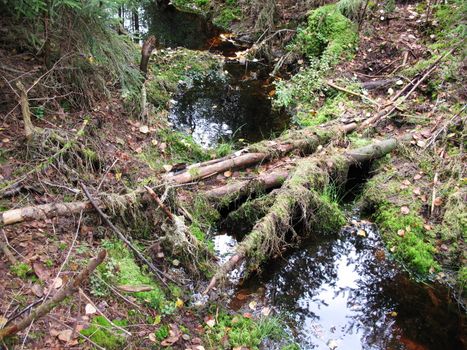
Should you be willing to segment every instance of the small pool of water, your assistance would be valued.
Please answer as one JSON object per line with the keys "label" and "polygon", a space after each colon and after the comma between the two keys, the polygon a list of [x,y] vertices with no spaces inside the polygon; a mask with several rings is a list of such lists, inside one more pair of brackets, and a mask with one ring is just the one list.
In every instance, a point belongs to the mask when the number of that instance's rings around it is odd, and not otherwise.
{"label": "small pool of water", "polygon": [[280,111],[272,110],[272,101],[269,95],[273,89],[268,73],[268,67],[263,66],[259,63],[247,65],[234,61],[229,61],[224,64],[225,76],[213,73],[202,79],[195,79],[191,86],[181,89],[170,109],[169,120],[178,129],[190,133],[197,142],[206,147],[215,146],[218,142],[227,141],[245,140],[247,142],[255,142],[270,137],[275,133],[285,130],[290,120],[290,116]]}
{"label": "small pool of water", "polygon": [[342,230],[337,237],[320,240],[266,267],[266,272],[259,280],[249,281],[242,288],[242,293],[249,289],[252,294],[259,289],[266,289],[266,299],[284,318],[291,336],[303,349],[393,350],[464,349],[464,317],[462,313],[444,290],[417,283],[412,280],[389,259],[374,226],[364,221],[354,221],[353,225]]}

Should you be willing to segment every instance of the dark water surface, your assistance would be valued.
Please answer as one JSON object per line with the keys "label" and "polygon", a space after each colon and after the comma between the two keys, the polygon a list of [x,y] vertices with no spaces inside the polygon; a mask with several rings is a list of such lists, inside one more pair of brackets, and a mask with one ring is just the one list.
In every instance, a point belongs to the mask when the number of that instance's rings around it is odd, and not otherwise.
{"label": "dark water surface", "polygon": [[272,110],[269,94],[272,89],[268,74],[268,67],[264,67],[259,63],[247,65],[233,61],[224,64],[225,76],[221,77],[217,74],[211,74],[203,79],[195,79],[192,85],[177,95],[175,101],[170,110],[169,120],[174,124],[176,128],[191,133],[196,141],[206,147],[213,146],[218,142],[243,139],[248,142],[256,142],[270,137],[276,132],[281,132],[287,127],[290,117],[284,113]]}
{"label": "dark water surface", "polygon": [[435,288],[422,284],[418,284],[389,260],[374,226],[366,222],[355,222],[355,224],[341,231],[338,236],[320,240],[288,256],[283,260],[270,265],[265,268],[266,273],[259,280],[247,282],[241,291],[249,290],[254,291],[261,287],[266,289],[266,300],[283,316],[293,338],[303,349],[391,350],[464,349],[465,316],[442,287]]}

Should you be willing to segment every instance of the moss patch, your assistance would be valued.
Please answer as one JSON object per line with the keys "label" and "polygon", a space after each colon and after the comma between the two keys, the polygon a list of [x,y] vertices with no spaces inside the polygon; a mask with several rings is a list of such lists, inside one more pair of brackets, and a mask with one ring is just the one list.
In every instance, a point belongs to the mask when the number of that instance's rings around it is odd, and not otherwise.
{"label": "moss patch", "polygon": [[[92,319],[90,326],[79,333],[89,338],[94,342],[104,348],[111,350],[115,349],[119,349],[123,346],[125,342],[125,338],[122,331],[116,328],[106,319],[102,316],[97,316]],[[127,321],[123,320],[113,320],[112,322],[116,325],[121,327],[127,325]]]}

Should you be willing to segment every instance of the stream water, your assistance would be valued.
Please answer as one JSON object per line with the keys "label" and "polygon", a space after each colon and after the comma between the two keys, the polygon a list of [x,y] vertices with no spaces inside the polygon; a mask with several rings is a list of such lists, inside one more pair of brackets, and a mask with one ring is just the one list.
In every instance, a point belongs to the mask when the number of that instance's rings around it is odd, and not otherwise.
{"label": "stream water", "polygon": [[[464,315],[445,289],[440,286],[430,286],[415,282],[388,257],[375,226],[354,216],[350,225],[334,236],[317,239],[298,250],[266,266],[262,275],[248,280],[234,293],[230,306],[234,309],[248,310],[249,300],[260,300],[263,305],[271,306],[284,320],[292,339],[303,349],[392,350],[433,350],[464,349],[465,343]],[[233,237],[223,235],[216,237],[216,249],[222,260],[226,260],[236,243]],[[277,345],[267,344],[265,349],[281,349]],[[239,279],[236,271],[233,279]]]}
{"label": "stream water", "polygon": [[[461,311],[444,288],[415,282],[391,260],[374,225],[355,216],[348,221],[352,223],[334,236],[317,238],[306,246],[265,266],[263,275],[244,281],[240,289],[234,291],[230,307],[237,310],[245,307],[249,300],[256,299],[273,308],[284,320],[289,334],[301,349],[396,350],[445,350],[465,348],[465,313]],[[182,89],[171,108],[169,118],[177,129],[190,131],[197,142],[205,146],[213,146],[220,140],[244,139],[251,142],[269,137],[272,133],[284,130],[288,124],[290,116],[272,110],[269,95],[272,89],[269,75],[270,67],[257,63],[248,66],[226,58],[227,80],[212,75],[194,82],[192,86]],[[171,8],[164,13],[153,13],[154,25],[148,31],[160,34],[168,45],[182,45],[189,48],[210,49],[206,43],[220,32],[198,16],[183,14]],[[221,263],[226,261],[233,252],[237,243],[233,237],[223,234],[215,237],[215,247]],[[224,56],[231,56],[237,48],[228,44],[218,48]],[[174,26],[180,20],[188,26],[179,32]],[[266,344],[265,349],[281,349],[273,344]],[[238,272],[232,277],[238,280]]]}

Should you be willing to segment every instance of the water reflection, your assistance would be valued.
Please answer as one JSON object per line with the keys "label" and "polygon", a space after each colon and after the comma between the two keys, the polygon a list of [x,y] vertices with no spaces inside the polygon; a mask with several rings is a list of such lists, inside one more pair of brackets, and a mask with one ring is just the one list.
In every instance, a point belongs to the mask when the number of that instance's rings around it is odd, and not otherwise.
{"label": "water reflection", "polygon": [[396,269],[395,265],[386,258],[382,245],[371,224],[359,223],[357,227],[350,227],[342,231],[337,239],[324,240],[291,255],[283,265],[277,266],[265,281],[269,297],[274,305],[286,316],[286,320],[292,334],[303,349],[390,349],[394,350],[437,349],[462,349],[462,322],[460,313],[447,297],[438,295],[430,287],[418,284],[409,279],[406,274]]}
{"label": "water reflection", "polygon": [[272,88],[267,85],[267,77],[262,76],[259,68],[254,66],[249,68],[238,63],[227,63],[224,68],[227,72],[227,76],[222,76],[217,73],[213,72],[205,77],[195,78],[190,86],[182,87],[179,95],[175,97],[175,102],[170,109],[169,120],[179,129],[190,132],[196,141],[207,147],[215,145],[219,140],[242,139],[253,142],[269,137],[272,133],[284,130],[290,117],[283,113],[272,110],[271,101],[268,95]]}

